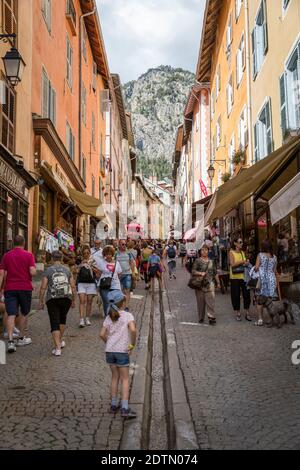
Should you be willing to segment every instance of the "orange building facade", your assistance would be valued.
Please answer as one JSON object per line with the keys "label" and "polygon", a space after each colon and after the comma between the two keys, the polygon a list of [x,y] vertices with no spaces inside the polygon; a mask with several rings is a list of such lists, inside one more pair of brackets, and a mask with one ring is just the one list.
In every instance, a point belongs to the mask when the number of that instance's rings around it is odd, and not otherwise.
{"label": "orange building facade", "polygon": [[90,195],[100,201],[104,201],[106,168],[105,159],[105,146],[106,124],[102,104],[109,81],[109,71],[97,12],[94,8],[94,2],[84,2],[79,0],[55,1],[42,0],[33,2],[32,101],[32,142],[34,159],[32,163],[39,182],[35,189],[33,211],[33,228],[32,233],[35,242],[40,232],[51,233],[57,229],[74,241],[89,242],[96,229],[97,219],[83,213],[70,197],[68,188]]}

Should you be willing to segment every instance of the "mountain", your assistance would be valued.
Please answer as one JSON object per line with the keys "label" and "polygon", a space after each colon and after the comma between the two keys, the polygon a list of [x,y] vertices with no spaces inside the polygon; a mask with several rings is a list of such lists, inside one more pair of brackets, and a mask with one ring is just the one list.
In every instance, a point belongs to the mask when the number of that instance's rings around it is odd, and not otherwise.
{"label": "mountain", "polygon": [[169,66],[161,66],[149,70],[134,81],[130,81],[123,86],[127,110],[132,113],[133,128],[137,150],[138,166],[138,172],[147,177],[153,174],[160,179],[171,176],[171,163],[174,150],[177,129],[183,120],[183,113],[189,90],[195,79],[194,73],[178,68],[173,68]]}

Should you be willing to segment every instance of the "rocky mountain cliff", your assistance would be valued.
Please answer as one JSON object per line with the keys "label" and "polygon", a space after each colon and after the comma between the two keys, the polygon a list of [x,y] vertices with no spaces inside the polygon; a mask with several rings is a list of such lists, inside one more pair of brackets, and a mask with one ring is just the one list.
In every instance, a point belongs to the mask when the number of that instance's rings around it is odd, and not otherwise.
{"label": "rocky mountain cliff", "polygon": [[161,66],[154,69],[150,69],[137,80],[126,83],[123,88],[128,111],[132,114],[133,126],[138,158],[138,171],[147,177],[153,174],[160,178],[171,176],[171,163],[174,150],[177,127],[183,122],[183,112],[189,90],[193,83],[195,77],[191,72],[178,68],[173,68],[169,66]]}

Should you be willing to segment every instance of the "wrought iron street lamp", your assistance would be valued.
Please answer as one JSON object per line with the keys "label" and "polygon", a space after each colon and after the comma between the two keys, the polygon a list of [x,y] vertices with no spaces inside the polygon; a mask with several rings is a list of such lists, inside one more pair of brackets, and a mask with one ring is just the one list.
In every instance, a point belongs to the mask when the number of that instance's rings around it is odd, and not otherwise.
{"label": "wrought iron street lamp", "polygon": [[0,41],[7,42],[9,39],[13,39],[14,45],[11,50],[6,52],[5,56],[2,58],[4,65],[6,77],[12,86],[16,86],[22,79],[23,72],[26,65],[21,55],[15,46],[16,34],[0,34]]}

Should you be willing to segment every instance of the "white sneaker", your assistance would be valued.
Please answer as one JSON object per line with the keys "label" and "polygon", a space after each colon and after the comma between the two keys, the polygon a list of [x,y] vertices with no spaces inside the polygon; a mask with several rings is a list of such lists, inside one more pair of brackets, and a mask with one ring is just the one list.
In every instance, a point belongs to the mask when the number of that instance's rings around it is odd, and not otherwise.
{"label": "white sneaker", "polygon": [[61,348],[65,348],[66,344],[64,340],[62,340],[61,344]]}
{"label": "white sneaker", "polygon": [[25,346],[31,344],[32,342],[31,338],[26,338],[24,335],[23,339],[18,339],[17,344],[17,346]]}
{"label": "white sneaker", "polygon": [[16,351],[16,347],[15,342],[11,341],[9,341],[8,344],[8,353],[14,353]]}
{"label": "white sneaker", "polygon": [[88,317],[87,319],[86,317],[85,322],[86,327],[87,326],[91,326],[91,323]]}
{"label": "white sneaker", "polygon": [[80,320],[79,327],[81,328],[85,327],[85,322],[83,318]]}
{"label": "white sneaker", "polygon": [[61,349],[53,349],[52,351],[52,355],[57,356],[61,356]]}

